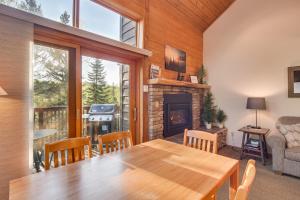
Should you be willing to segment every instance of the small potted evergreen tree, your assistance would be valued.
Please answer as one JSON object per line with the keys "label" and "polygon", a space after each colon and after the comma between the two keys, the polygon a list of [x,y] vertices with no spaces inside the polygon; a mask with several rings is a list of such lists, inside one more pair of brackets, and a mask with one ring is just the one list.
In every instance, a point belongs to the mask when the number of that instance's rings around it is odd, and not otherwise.
{"label": "small potted evergreen tree", "polygon": [[212,124],[215,120],[215,113],[216,109],[215,109],[213,96],[211,92],[209,92],[205,95],[204,99],[203,112],[202,117],[206,127],[206,129],[210,129],[212,128]]}
{"label": "small potted evergreen tree", "polygon": [[227,117],[227,116],[223,110],[219,109],[218,110],[216,114],[216,120],[218,124],[219,129],[220,128],[224,128],[224,122],[226,121]]}
{"label": "small potted evergreen tree", "polygon": [[199,84],[206,84],[206,80],[205,80],[207,76],[207,71],[204,66],[203,64],[202,67],[199,69],[198,74],[198,80]]}

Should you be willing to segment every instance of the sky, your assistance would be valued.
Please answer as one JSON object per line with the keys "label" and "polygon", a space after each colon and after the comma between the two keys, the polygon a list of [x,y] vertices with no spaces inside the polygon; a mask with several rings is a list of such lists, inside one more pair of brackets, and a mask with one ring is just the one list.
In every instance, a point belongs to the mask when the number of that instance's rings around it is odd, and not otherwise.
{"label": "sky", "polygon": [[[95,3],[90,0],[80,0],[80,29],[86,30],[112,39],[119,40],[120,38],[120,15],[100,5]],[[57,21],[60,21],[60,15],[66,11],[71,15],[71,19],[72,20],[72,15],[73,0],[36,0],[37,3],[41,5],[42,15],[47,18]],[[120,78],[119,75],[119,67],[118,63],[103,60],[104,67],[106,72],[106,80],[107,84],[112,85],[112,84],[119,85]],[[83,62],[82,71],[83,80],[87,75],[89,68],[87,62]],[[69,24],[69,25],[73,25],[71,20]],[[18,0],[19,3],[23,0]]]}
{"label": "sky", "polygon": [[[80,28],[91,32],[100,34],[104,36],[112,39],[119,40],[120,36],[120,15],[100,5],[95,3],[90,0],[80,0]],[[72,4],[73,0],[36,0],[41,4],[43,16],[60,22],[60,15],[66,10],[72,17]]]}

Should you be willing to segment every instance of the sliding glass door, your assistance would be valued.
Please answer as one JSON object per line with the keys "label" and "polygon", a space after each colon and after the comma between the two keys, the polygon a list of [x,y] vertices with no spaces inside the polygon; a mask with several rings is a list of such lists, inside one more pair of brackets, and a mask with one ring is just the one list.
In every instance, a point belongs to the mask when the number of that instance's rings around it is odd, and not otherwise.
{"label": "sliding glass door", "polygon": [[34,165],[36,170],[39,171],[41,166],[43,166],[43,160],[44,144],[63,139],[68,137],[68,101],[69,59],[69,52],[68,50],[46,45],[36,44],[34,46],[34,58],[32,78],[33,80],[33,100],[34,114],[33,147]]}
{"label": "sliding glass door", "polygon": [[119,63],[94,57],[82,56],[82,109],[83,113],[82,122],[82,135],[91,137],[94,150],[97,150],[97,136],[118,131],[126,131],[130,129],[131,118],[130,113],[130,69],[129,65]]}
{"label": "sliding glass door", "polygon": [[45,38],[39,37],[34,46],[34,57],[32,78],[33,82],[33,109],[34,113],[33,147],[34,167],[37,172],[43,168],[45,144],[72,137],[90,136],[95,155],[98,150],[98,143],[97,136],[113,132],[130,130],[133,137],[133,141],[136,141],[136,120],[137,116],[136,103],[136,74],[135,63],[131,60],[120,58],[119,55],[104,54],[100,49],[95,50],[82,48],[78,45]]}

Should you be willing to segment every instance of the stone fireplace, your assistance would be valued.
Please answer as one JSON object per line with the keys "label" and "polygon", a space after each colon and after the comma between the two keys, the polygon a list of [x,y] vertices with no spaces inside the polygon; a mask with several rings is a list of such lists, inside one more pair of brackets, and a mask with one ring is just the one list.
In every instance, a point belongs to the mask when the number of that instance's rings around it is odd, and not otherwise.
{"label": "stone fireplace", "polygon": [[[183,133],[184,128],[193,129],[200,129],[200,122],[201,108],[204,91],[210,87],[206,85],[194,84],[185,82],[175,81],[169,82],[159,81],[155,80],[154,82],[149,82],[148,101],[148,117],[149,121],[148,128],[149,140],[157,139],[158,138],[162,138],[180,133]],[[169,113],[165,112],[169,109]],[[168,124],[169,121],[172,124]],[[190,102],[186,101],[190,100]],[[177,102],[175,101],[180,100]]]}

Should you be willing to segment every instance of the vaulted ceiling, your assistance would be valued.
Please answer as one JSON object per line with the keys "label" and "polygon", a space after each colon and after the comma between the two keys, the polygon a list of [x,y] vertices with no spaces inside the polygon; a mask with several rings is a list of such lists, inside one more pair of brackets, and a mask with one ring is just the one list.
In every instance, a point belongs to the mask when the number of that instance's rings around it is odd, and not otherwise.
{"label": "vaulted ceiling", "polygon": [[205,31],[223,12],[236,0],[166,0],[179,11],[185,15],[189,18],[191,22],[198,26],[203,31]]}

